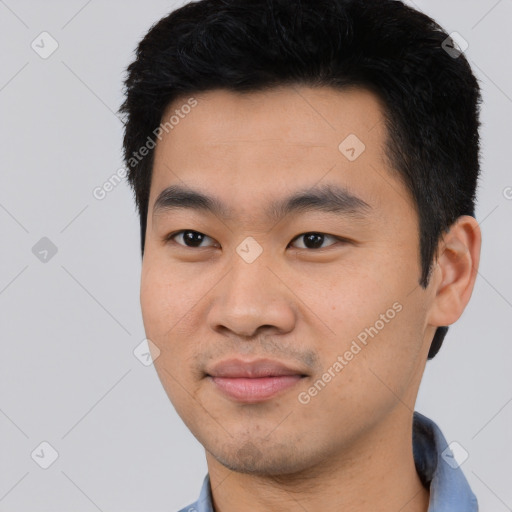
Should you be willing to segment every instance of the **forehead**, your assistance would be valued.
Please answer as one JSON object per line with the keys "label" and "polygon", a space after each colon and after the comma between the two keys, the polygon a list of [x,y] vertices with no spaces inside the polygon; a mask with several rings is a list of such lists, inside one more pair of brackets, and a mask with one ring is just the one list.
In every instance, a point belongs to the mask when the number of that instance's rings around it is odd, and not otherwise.
{"label": "forehead", "polygon": [[277,198],[280,191],[288,195],[296,190],[327,183],[336,184],[354,191],[367,202],[390,199],[399,192],[407,202],[407,194],[398,182],[388,191],[385,182],[394,180],[385,156],[386,131],[383,106],[377,96],[363,89],[338,90],[326,87],[303,87],[289,86],[251,93],[237,93],[221,89],[192,95],[197,102],[193,109],[180,109],[189,102],[189,97],[180,98],[170,104],[162,117],[163,123],[174,114],[179,121],[167,132],[163,132],[156,146],[150,199],[150,208],[161,191],[173,184],[179,184],[210,192],[217,197],[227,197],[243,211],[252,211],[272,196]]}
{"label": "forehead", "polygon": [[[384,105],[375,94],[365,89],[353,87],[341,90],[328,87],[282,86],[263,91],[244,93],[236,92],[220,89],[193,95],[199,104],[180,120],[179,125],[172,130],[176,144],[186,141],[189,145],[215,145],[237,141],[241,143],[254,141],[271,143],[279,140],[308,146],[312,145],[331,146],[345,133],[355,133],[364,136],[383,121]],[[163,121],[169,118],[188,102],[188,97],[180,97],[171,103],[164,112]],[[376,142],[381,134],[378,130],[370,142]],[[262,139],[262,129],[268,135]],[[192,130],[194,136],[189,138]]]}

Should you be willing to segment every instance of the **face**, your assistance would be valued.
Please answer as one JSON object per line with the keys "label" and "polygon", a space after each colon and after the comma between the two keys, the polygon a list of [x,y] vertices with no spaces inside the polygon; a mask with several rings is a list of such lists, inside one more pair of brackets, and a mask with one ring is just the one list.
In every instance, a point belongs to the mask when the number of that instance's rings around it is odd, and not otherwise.
{"label": "face", "polygon": [[[298,472],[338,456],[364,434],[384,421],[401,402],[413,407],[434,329],[426,320],[433,297],[432,290],[419,287],[420,267],[418,220],[412,200],[384,157],[386,132],[381,104],[372,93],[358,89],[339,91],[330,88],[286,87],[241,95],[220,90],[193,96],[198,103],[156,144],[140,290],[145,333],[154,345],[155,364],[160,380],[178,413],[212,459],[235,471],[272,475]],[[186,99],[172,103],[163,119],[187,103]]]}

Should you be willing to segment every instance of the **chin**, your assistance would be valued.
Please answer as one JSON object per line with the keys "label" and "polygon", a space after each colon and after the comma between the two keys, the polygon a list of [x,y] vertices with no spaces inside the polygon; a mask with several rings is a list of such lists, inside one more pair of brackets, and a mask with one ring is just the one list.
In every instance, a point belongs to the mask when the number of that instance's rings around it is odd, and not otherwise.
{"label": "chin", "polygon": [[221,450],[217,449],[212,451],[208,450],[213,457],[221,464],[230,470],[240,473],[264,476],[280,476],[297,474],[309,468],[314,465],[314,461],[309,461],[305,455],[298,451],[296,447],[292,442],[290,445],[269,445],[266,447],[262,447],[259,440],[254,442],[249,441],[237,448],[230,445]]}

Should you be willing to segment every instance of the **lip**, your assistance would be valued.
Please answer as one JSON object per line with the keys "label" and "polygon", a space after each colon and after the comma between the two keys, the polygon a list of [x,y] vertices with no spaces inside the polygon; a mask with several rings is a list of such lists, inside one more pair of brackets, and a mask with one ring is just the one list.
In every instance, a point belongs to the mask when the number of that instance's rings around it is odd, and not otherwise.
{"label": "lip", "polygon": [[250,361],[244,361],[240,359],[229,359],[216,364],[207,372],[207,376],[223,394],[236,401],[247,403],[255,403],[267,400],[294,386],[306,375],[299,369],[288,366],[282,362],[266,359],[262,359]]}
{"label": "lip", "polygon": [[219,362],[206,372],[211,377],[236,378],[250,378],[277,377],[295,375],[304,375],[303,371],[297,368],[294,368],[276,360],[264,359],[258,359],[250,361],[245,361],[241,359],[233,358]]}

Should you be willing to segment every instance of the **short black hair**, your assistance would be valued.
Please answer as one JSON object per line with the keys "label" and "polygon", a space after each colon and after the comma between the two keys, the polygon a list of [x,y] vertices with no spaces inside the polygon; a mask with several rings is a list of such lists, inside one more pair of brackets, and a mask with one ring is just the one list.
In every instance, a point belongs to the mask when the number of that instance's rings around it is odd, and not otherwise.
{"label": "short black hair", "polygon": [[[479,171],[479,114],[481,97],[479,85],[464,54],[453,46],[453,40],[433,19],[398,0],[201,0],[189,3],[174,11],[153,25],[138,46],[135,59],[128,67],[124,84],[126,97],[119,111],[125,116],[124,156],[128,169],[128,180],[133,189],[140,217],[141,251],[143,255],[155,142],[154,138],[167,106],[173,101],[191,94],[220,89],[243,93],[256,92],[280,86],[329,86],[342,90],[351,87],[361,87],[375,93],[384,104],[387,132],[386,153],[392,168],[408,189],[417,208],[422,272],[418,282],[424,288],[428,285],[440,238],[461,214],[473,216]],[[449,327],[437,327],[427,358],[434,358]],[[139,150],[144,147],[146,156],[140,159]]]}

